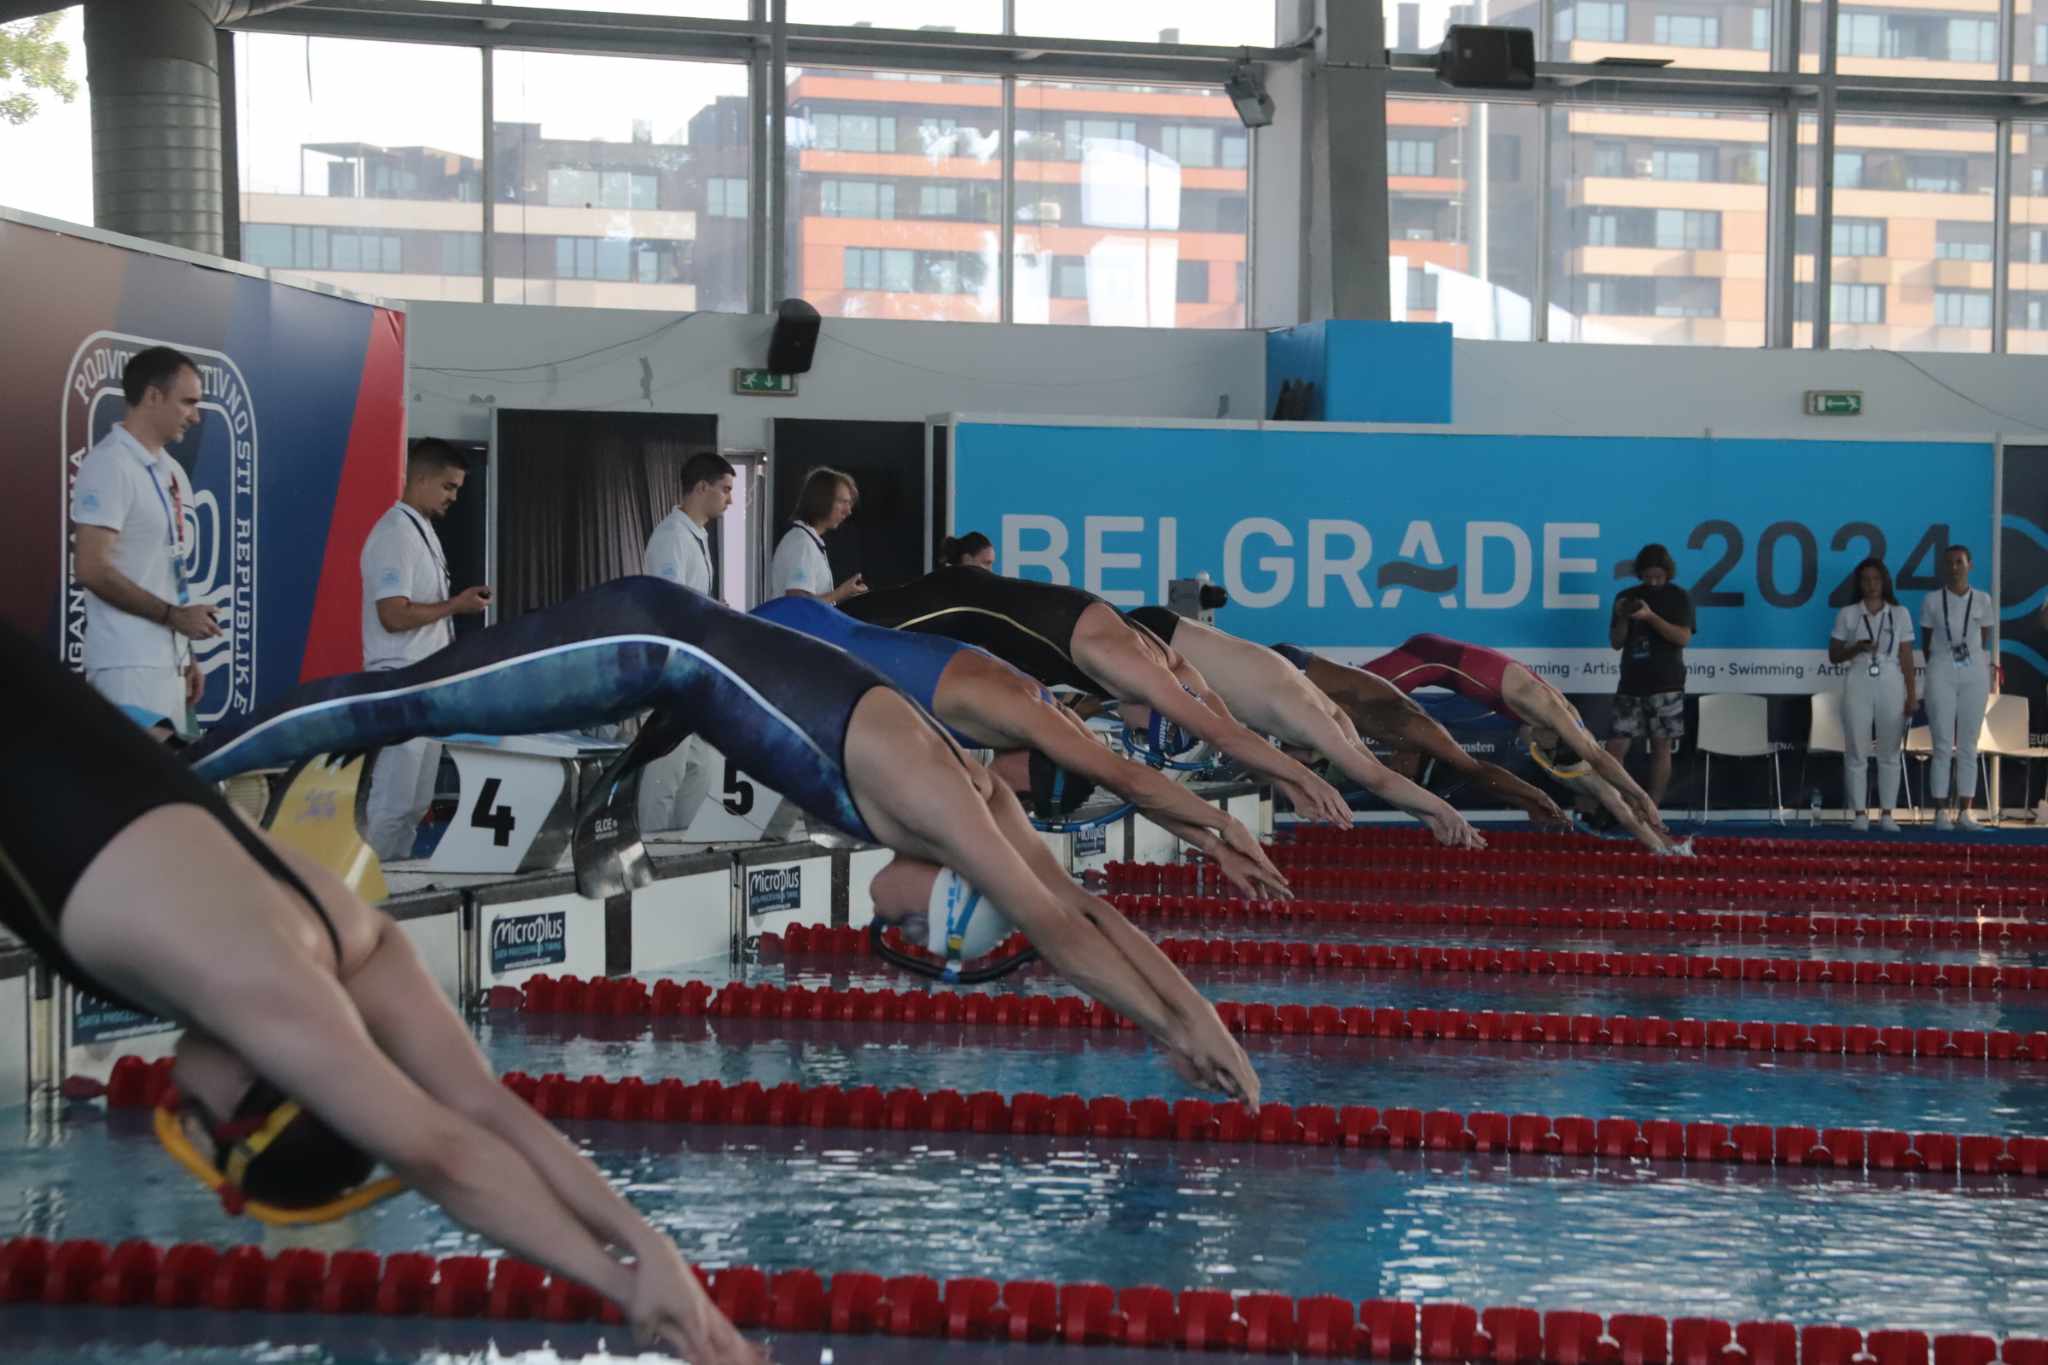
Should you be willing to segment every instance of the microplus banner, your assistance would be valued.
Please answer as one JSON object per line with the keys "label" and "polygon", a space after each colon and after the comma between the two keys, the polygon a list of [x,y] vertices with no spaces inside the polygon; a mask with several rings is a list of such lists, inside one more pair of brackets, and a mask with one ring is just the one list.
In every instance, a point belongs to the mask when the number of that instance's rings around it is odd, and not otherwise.
{"label": "microplus banner", "polygon": [[1231,594],[1218,626],[1260,643],[1291,642],[1359,662],[1425,630],[1509,651],[1567,691],[1612,691],[1620,660],[1606,636],[1614,593],[1634,583],[1632,557],[1646,541],[1668,546],[1697,610],[1689,691],[1810,692],[1841,675],[1825,658],[1833,612],[1853,597],[1849,573],[1867,555],[1885,560],[1910,608],[1937,583],[1941,547],[1954,541],[1975,548],[1979,586],[1990,587],[1995,451],[1991,443],[1683,438],[1514,437],[1278,429],[1249,425],[1148,426],[1015,424],[959,418],[951,435],[951,527],[991,535],[1004,574],[1080,585],[1123,607],[1163,601],[1168,580],[1206,573]]}

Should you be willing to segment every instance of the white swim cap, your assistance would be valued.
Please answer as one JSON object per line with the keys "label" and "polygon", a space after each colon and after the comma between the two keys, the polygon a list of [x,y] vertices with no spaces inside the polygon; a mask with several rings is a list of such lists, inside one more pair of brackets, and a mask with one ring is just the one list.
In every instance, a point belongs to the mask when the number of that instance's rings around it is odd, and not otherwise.
{"label": "white swim cap", "polygon": [[[1000,910],[951,868],[942,868],[937,876],[926,915],[924,948],[929,952],[946,960],[948,975],[956,974],[961,964],[989,954],[1014,932],[1014,926]],[[915,941],[913,924],[905,924],[906,937]]]}

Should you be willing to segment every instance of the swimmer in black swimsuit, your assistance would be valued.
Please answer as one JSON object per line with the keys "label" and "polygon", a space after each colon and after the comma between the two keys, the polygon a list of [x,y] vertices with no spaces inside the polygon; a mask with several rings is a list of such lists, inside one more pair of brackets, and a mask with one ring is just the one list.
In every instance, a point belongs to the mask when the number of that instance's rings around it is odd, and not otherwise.
{"label": "swimmer in black swimsuit", "polygon": [[1009,578],[969,566],[942,569],[897,588],[873,592],[843,605],[848,613],[872,624],[939,634],[981,647],[1050,686],[1065,686],[1146,706],[1276,786],[1303,817],[1349,825],[1352,812],[1333,787],[1241,725],[1204,679],[1169,647],[1129,625],[1117,610],[1095,595],[1073,587]]}
{"label": "swimmer in black swimsuit", "polygon": [[197,773],[208,778],[387,743],[459,733],[522,734],[652,712],[632,746],[595,790],[599,806],[619,791],[618,779],[698,731],[750,775],[833,828],[899,854],[872,884],[877,914],[896,921],[928,916],[933,885],[949,872],[995,906],[1070,983],[1136,1022],[1167,1050],[1177,1071],[1192,1081],[1255,1104],[1259,1085],[1245,1056],[1212,1007],[1148,938],[1054,863],[1012,792],[969,761],[929,715],[878,673],[835,647],[658,579],[629,577],[471,635],[408,669],[351,675],[306,685],[236,727],[216,731],[186,753]]}
{"label": "swimmer in black swimsuit", "polygon": [[0,784],[0,919],[77,987],[183,1023],[173,1078],[186,1109],[158,1115],[167,1146],[212,1153],[209,1177],[229,1207],[288,1222],[347,1206],[377,1162],[472,1230],[617,1302],[643,1339],[727,1365],[766,1359],[732,1329],[669,1241],[638,1215],[555,1128],[500,1084],[401,929],[348,892],[329,872],[247,827],[209,786],[23,635],[0,625],[0,693],[16,723],[7,740],[7,780]]}

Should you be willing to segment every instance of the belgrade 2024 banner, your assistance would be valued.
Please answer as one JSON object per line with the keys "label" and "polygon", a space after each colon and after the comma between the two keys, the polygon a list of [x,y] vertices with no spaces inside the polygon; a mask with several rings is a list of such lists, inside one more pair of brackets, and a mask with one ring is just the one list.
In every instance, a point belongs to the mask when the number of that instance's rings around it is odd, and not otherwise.
{"label": "belgrade 2024 banner", "polygon": [[121,369],[139,349],[166,343],[193,357],[202,378],[202,422],[169,452],[186,470],[196,495],[184,512],[185,567],[195,600],[214,603],[224,633],[196,647],[207,684],[196,714],[203,725],[241,714],[305,679],[360,668],[360,548],[372,524],[396,498],[402,479],[404,423],[404,318],[401,313],[155,253],[0,219],[0,276],[8,279],[7,324],[0,331],[0,426],[9,436],[0,467],[0,572],[8,584],[5,619],[45,638],[76,668],[83,667],[84,591],[74,580],[69,490],[84,454],[124,416]]}
{"label": "belgrade 2024 banner", "polygon": [[1364,661],[1425,630],[1508,651],[1569,693],[1612,692],[1620,670],[1606,634],[1614,593],[1633,584],[1632,558],[1647,541],[1667,545],[1696,606],[1697,634],[1687,653],[1690,692],[1807,693],[1835,684],[1841,669],[1825,662],[1833,613],[1854,596],[1849,573],[1866,556],[1883,558],[1911,610],[1937,584],[1942,546],[1959,542],[1975,548],[1979,586],[1990,587],[1995,451],[1989,442],[1527,437],[1199,426],[1069,425],[958,420],[952,431],[951,526],[991,534],[1002,573],[1081,585],[1121,606],[1164,601],[1166,581],[1206,573],[1231,594],[1217,625],[1255,642],[1292,642],[1344,660]]}

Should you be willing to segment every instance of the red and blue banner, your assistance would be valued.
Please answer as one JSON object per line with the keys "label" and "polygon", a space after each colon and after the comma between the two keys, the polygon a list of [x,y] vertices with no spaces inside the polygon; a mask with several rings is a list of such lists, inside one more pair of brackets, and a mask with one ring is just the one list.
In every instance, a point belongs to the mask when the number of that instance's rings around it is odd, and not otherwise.
{"label": "red and blue banner", "polygon": [[83,590],[74,581],[67,497],[80,459],[124,414],[120,374],[128,358],[150,345],[171,345],[191,356],[201,371],[204,420],[170,451],[191,479],[195,497],[186,510],[187,572],[196,599],[215,604],[224,635],[197,648],[207,684],[196,714],[203,725],[245,713],[308,678],[359,669],[361,661],[359,550],[371,527],[401,490],[404,446],[404,314],[155,252],[0,219],[0,277],[9,280],[8,323],[0,332],[0,426],[8,437],[0,465],[0,573],[10,587],[0,611],[17,626],[43,635],[75,668],[83,665]]}

